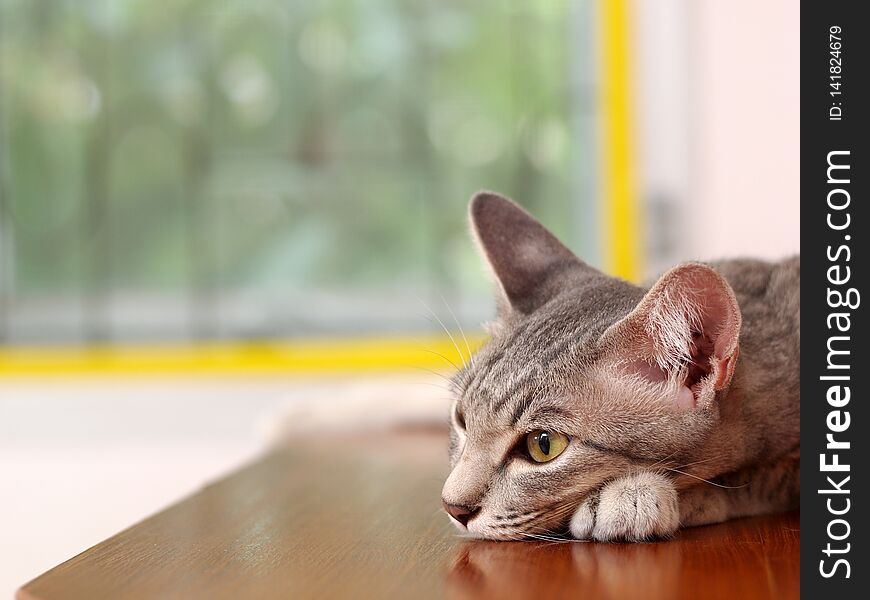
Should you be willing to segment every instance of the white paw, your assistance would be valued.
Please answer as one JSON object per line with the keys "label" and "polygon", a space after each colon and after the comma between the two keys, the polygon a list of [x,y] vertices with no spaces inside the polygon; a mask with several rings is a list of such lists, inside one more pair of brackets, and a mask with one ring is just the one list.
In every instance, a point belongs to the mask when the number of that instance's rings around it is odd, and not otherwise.
{"label": "white paw", "polygon": [[599,500],[600,491],[596,490],[588,495],[580,505],[572,517],[569,528],[572,536],[576,539],[587,540],[592,538],[596,520],[596,513]]}
{"label": "white paw", "polygon": [[679,525],[679,511],[676,490],[669,479],[656,473],[642,472],[620,478],[608,483],[585,499],[573,516],[570,525],[571,534],[577,539],[593,539],[601,541],[639,541],[668,536],[674,533]]}

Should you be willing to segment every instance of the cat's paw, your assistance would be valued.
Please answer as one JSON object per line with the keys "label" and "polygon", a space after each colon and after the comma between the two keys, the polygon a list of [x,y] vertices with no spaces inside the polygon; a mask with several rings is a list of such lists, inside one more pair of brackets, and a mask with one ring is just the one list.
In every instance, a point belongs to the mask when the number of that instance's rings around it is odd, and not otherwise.
{"label": "cat's paw", "polygon": [[575,512],[570,523],[571,535],[577,539],[594,539],[600,541],[641,541],[669,536],[675,532],[680,524],[677,492],[669,479],[662,475],[648,472],[641,472],[613,480],[588,496]]}

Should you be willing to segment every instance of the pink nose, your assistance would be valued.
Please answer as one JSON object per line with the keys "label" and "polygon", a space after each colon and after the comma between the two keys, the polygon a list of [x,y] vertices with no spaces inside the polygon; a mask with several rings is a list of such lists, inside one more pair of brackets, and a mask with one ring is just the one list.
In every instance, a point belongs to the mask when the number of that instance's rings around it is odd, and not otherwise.
{"label": "pink nose", "polygon": [[462,525],[467,527],[468,521],[479,511],[479,507],[470,507],[442,502],[447,513],[454,519]]}

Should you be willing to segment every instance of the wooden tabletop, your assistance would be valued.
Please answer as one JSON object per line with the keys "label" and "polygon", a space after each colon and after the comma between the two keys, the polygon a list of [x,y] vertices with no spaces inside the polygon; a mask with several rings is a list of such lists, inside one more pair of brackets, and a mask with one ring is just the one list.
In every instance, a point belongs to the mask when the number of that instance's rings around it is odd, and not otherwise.
{"label": "wooden tabletop", "polygon": [[17,594],[20,600],[90,599],[305,598],[525,598],[652,599],[693,598],[799,598],[799,530],[797,513],[741,520],[681,532],[675,540],[646,544],[491,542],[462,539],[440,509],[439,493],[446,471],[445,439],[442,434],[419,433],[352,438],[330,435],[300,442],[275,452],[65,562],[25,585]]}

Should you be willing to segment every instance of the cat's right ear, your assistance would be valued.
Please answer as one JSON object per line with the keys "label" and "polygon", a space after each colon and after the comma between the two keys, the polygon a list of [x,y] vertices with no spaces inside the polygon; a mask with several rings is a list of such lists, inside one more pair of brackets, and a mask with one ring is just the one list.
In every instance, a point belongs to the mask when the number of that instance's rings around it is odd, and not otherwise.
{"label": "cat's right ear", "polygon": [[485,191],[478,193],[472,198],[469,209],[471,226],[482,253],[491,269],[500,288],[499,313],[503,316],[506,311],[516,311],[523,314],[529,314],[555,295],[560,288],[558,275],[568,270],[586,266],[546,228],[526,211],[511,200],[494,193]]}
{"label": "cat's right ear", "polygon": [[610,339],[624,356],[626,365],[636,374],[655,381],[670,380],[679,384],[675,405],[684,409],[707,405],[716,393],[730,384],[738,356],[741,313],[733,291],[725,279],[711,267],[698,263],[684,263],[672,269],[660,278],[631,313],[608,330],[601,339]]}

